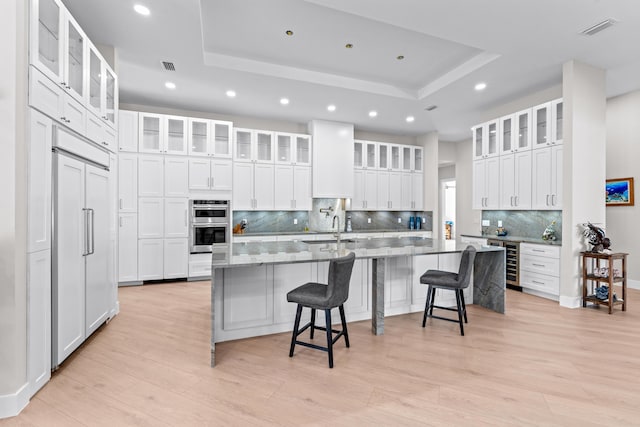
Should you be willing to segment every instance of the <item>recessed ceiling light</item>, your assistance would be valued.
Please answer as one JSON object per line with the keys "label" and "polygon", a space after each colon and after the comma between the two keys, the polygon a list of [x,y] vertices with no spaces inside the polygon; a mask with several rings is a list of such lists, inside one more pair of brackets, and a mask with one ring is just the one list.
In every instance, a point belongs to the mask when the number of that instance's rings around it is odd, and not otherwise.
{"label": "recessed ceiling light", "polygon": [[327,105],[327,110],[330,112],[334,112],[336,110],[336,106],[332,104],[328,106]]}
{"label": "recessed ceiling light", "polygon": [[138,13],[144,16],[146,16],[150,15],[150,9],[147,7],[140,4],[136,4],[135,6],[134,4],[134,10]]}
{"label": "recessed ceiling light", "polygon": [[166,82],[165,85],[166,88],[171,89],[176,89],[176,84],[172,82]]}
{"label": "recessed ceiling light", "polygon": [[345,46],[345,48],[349,49],[353,48],[353,44],[349,43],[348,42]]}
{"label": "recessed ceiling light", "polygon": [[398,60],[403,60],[405,58],[404,55],[399,55],[395,58]]}
{"label": "recessed ceiling light", "polygon": [[287,98],[281,98],[280,101],[281,104],[284,105],[288,105],[289,103],[289,99]]}
{"label": "recessed ceiling light", "polygon": [[236,97],[236,92],[232,90],[227,90],[226,92],[226,96],[230,98],[232,98]]}
{"label": "recessed ceiling light", "polygon": [[415,119],[414,116],[407,116],[406,118],[406,122],[411,123],[412,121],[413,123]]}
{"label": "recessed ceiling light", "polygon": [[285,33],[288,36],[292,36],[294,34],[292,30],[286,30]]}
{"label": "recessed ceiling light", "polygon": [[368,113],[369,117],[373,118],[377,116],[377,111],[373,110]]}
{"label": "recessed ceiling light", "polygon": [[481,83],[477,83],[474,88],[476,91],[480,91],[484,90],[487,86],[487,84],[483,82],[479,82]]}

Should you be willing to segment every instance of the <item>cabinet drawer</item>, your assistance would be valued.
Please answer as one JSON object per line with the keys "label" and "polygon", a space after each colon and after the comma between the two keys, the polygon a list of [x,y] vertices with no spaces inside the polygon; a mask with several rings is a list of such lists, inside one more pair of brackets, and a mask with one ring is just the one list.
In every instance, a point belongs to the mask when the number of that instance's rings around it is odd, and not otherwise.
{"label": "cabinet drawer", "polygon": [[558,277],[560,272],[560,263],[558,258],[550,258],[532,255],[525,253],[520,253],[520,270],[534,272]]}
{"label": "cabinet drawer", "polygon": [[520,285],[524,288],[535,290],[555,295],[559,295],[559,278],[545,274],[527,271],[522,271],[520,277]]}
{"label": "cabinet drawer", "polygon": [[523,243],[520,246],[520,254],[526,254],[536,256],[548,257],[553,258],[559,258],[560,254],[560,246],[543,245]]}

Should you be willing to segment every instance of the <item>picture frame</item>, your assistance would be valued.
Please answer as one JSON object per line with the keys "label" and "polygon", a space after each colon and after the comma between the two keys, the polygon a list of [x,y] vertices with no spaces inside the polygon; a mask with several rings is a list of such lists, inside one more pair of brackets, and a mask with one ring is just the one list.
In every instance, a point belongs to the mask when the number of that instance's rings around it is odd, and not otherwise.
{"label": "picture frame", "polygon": [[629,178],[609,179],[606,180],[606,187],[605,194],[606,206],[634,206],[634,177],[627,177]]}

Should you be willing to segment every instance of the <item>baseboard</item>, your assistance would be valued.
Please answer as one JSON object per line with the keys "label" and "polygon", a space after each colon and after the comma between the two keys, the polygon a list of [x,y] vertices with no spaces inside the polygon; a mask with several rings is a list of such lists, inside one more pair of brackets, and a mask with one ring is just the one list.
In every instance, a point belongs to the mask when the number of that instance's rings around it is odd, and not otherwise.
{"label": "baseboard", "polygon": [[528,294],[543,298],[548,299],[555,301],[558,301],[559,299],[558,295],[555,295],[548,293],[543,292],[528,288],[522,288],[522,293]]}
{"label": "baseboard", "polygon": [[564,296],[560,296],[560,306],[568,308],[577,308],[582,307],[582,298],[581,296],[575,297]]}
{"label": "baseboard", "polygon": [[627,282],[627,287],[631,289],[636,289],[640,290],[640,280],[634,280],[628,279]]}
{"label": "baseboard", "polygon": [[19,390],[14,393],[6,395],[0,395],[0,419],[16,416],[26,407],[29,402],[29,384],[25,383]]}

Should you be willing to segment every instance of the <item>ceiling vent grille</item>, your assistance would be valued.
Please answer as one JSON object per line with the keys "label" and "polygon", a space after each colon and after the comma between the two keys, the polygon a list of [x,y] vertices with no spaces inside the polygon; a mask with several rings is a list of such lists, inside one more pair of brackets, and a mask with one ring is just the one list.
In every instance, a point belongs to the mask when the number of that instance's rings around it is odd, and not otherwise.
{"label": "ceiling vent grille", "polygon": [[426,111],[432,111],[436,109],[438,107],[435,105],[430,105],[425,108]]}
{"label": "ceiling vent grille", "polygon": [[161,61],[162,65],[166,71],[175,71],[175,67],[173,62],[165,61]]}
{"label": "ceiling vent grille", "polygon": [[617,20],[610,18],[609,18],[586,29],[581,32],[581,34],[591,36],[595,35],[595,34],[604,30],[612,26],[618,22]]}

